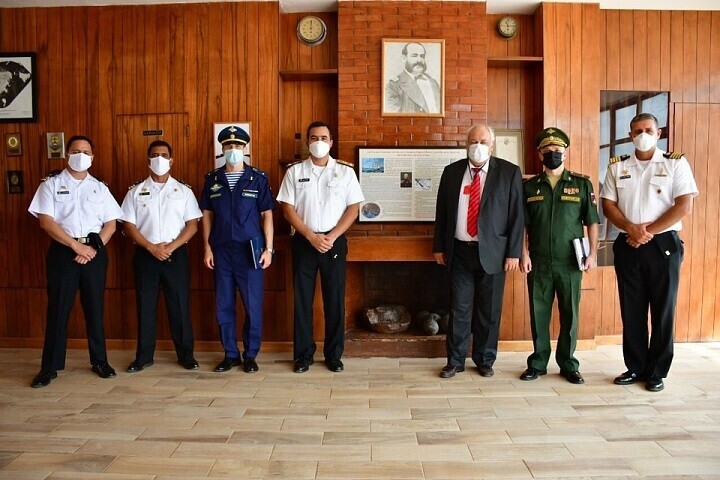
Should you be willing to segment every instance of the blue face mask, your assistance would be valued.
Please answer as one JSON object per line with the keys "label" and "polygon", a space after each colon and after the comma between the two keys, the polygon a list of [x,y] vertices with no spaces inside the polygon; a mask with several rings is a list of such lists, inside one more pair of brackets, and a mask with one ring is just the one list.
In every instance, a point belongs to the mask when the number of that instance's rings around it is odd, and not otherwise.
{"label": "blue face mask", "polygon": [[226,163],[232,166],[236,166],[242,162],[244,158],[244,154],[242,150],[236,149],[232,149],[224,151],[224,156]]}

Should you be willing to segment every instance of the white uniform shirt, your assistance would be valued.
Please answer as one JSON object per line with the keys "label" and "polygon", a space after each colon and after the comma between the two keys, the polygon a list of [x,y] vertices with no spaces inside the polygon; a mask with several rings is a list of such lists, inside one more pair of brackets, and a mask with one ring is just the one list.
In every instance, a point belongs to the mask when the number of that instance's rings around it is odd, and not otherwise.
{"label": "white uniform shirt", "polygon": [[306,226],[315,232],[326,232],[332,230],[337,224],[349,205],[365,201],[354,168],[339,163],[331,157],[326,166],[319,172],[313,170],[313,164],[310,158],[291,166],[286,173],[280,188],[277,200],[294,206],[296,211]]}
{"label": "white uniform shirt", "polygon": [[163,186],[154,182],[150,176],[146,180],[131,187],[122,204],[123,215],[121,220],[135,225],[143,236],[151,243],[155,244],[172,241],[179,236],[187,221],[202,218],[202,213],[199,208],[198,203],[191,189],[171,176]]}
{"label": "white uniform shirt", "polygon": [[[465,171],[459,194],[457,214],[456,225],[455,238],[462,241],[478,241],[477,236],[471,237],[467,231],[467,217],[469,205],[469,187],[472,182],[471,174],[473,166],[468,160],[468,166]],[[481,195],[485,185],[490,162],[487,160],[478,173],[480,175]]]}
{"label": "white uniform shirt", "polygon": [[[601,198],[605,198],[617,203],[619,209],[630,222],[637,224],[653,222],[674,205],[675,198],[689,194],[696,196],[699,192],[689,164],[685,158],[671,159],[663,156],[664,152],[656,148],[655,152],[644,169],[633,153],[628,159],[609,164],[606,177],[600,194]],[[665,230],[681,231],[682,222],[678,222]]]}
{"label": "white uniform shirt", "polygon": [[89,174],[82,181],[78,181],[71,176],[66,168],[60,174],[46,178],[39,187],[28,209],[30,213],[36,217],[41,214],[48,215],[54,219],[68,235],[75,238],[84,237],[93,232],[99,233],[104,223],[120,218],[123,212],[106,185]]}

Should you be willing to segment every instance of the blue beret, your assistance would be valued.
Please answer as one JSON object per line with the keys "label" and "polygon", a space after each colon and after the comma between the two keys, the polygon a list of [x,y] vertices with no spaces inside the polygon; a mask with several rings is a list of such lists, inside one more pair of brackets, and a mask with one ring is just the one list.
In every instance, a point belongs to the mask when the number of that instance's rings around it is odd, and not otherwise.
{"label": "blue beret", "polygon": [[247,132],[243,129],[239,127],[235,126],[229,126],[220,131],[218,135],[218,142],[222,145],[233,142],[238,143],[245,145],[250,141],[250,137]]}

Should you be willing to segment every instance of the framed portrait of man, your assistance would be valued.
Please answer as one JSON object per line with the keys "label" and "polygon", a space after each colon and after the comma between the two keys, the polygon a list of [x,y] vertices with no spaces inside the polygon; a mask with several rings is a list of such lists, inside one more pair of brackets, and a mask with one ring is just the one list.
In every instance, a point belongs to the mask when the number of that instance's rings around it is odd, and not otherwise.
{"label": "framed portrait of man", "polygon": [[444,117],[444,53],[445,43],[444,39],[382,39],[382,80],[383,78],[381,116],[409,116]]}

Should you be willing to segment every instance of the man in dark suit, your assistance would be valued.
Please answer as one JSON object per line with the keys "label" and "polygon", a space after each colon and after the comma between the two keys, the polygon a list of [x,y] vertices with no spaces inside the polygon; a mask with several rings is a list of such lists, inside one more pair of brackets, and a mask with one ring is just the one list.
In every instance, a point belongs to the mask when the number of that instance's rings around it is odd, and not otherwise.
{"label": "man in dark suit", "polygon": [[506,160],[491,156],[494,144],[494,133],[490,127],[482,125],[470,128],[467,138],[467,158],[455,162],[444,168],[438,190],[433,251],[437,263],[449,266],[451,274],[452,299],[451,316],[446,339],[447,353],[447,364],[440,373],[440,378],[449,378],[464,370],[469,334],[473,332],[472,358],[482,376],[489,377],[495,374],[492,367],[496,358],[503,293],[506,272],[517,270],[522,251],[524,224],[523,195],[520,169]]}
{"label": "man in dark suit", "polygon": [[426,73],[425,48],[420,43],[408,43],[403,47],[402,54],[404,62],[404,70],[399,74],[387,82],[385,93],[385,108],[386,112],[409,113],[440,113],[442,104],[439,83]]}

